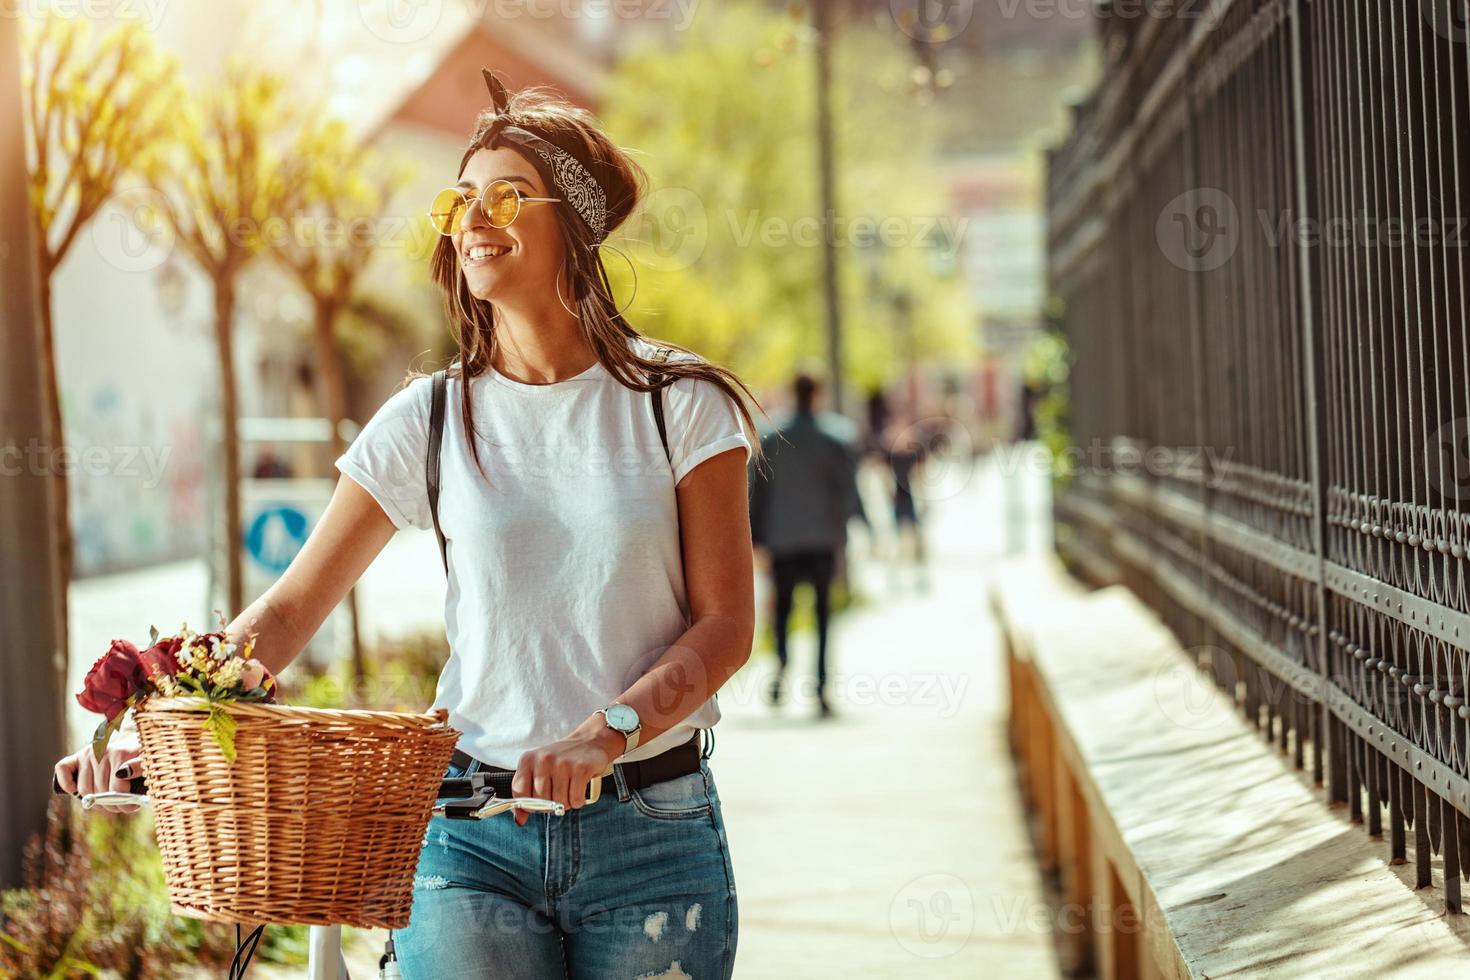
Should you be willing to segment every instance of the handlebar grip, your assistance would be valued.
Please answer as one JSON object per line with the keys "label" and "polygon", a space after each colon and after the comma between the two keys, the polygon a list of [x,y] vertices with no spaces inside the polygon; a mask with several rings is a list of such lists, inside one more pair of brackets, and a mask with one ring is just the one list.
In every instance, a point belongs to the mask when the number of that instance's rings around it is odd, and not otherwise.
{"label": "handlebar grip", "polygon": [[[144,776],[140,775],[130,779],[128,792],[138,795],[145,795],[147,791],[146,786],[146,780]],[[54,794],[66,794],[53,772],[52,790]]]}

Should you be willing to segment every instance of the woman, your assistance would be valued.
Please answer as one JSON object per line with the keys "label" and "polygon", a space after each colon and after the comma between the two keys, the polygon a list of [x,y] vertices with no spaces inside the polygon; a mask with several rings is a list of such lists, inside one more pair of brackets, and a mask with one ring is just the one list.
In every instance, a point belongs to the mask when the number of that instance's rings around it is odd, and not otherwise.
{"label": "woman", "polygon": [[[745,471],[754,427],[735,376],[686,352],[640,338],[614,306],[597,246],[638,204],[642,174],[583,111],[535,91],[508,92],[486,71],[495,109],[482,113],[460,166],[458,193],[439,194],[429,217],[441,233],[431,270],[458,331],[459,356],[448,372],[439,508],[449,579],[446,614],[450,653],[434,701],[463,733],[449,776],[499,768],[513,772],[511,791],[565,803],[565,816],[523,812],[479,821],[432,820],[421,852],[410,925],[392,936],[404,978],[731,976],[737,933],[737,894],[705,737],[720,715],[713,695],[750,655],[755,614]],[[426,485],[432,381],[419,377],[386,401],[337,464],[346,477],[287,574],[227,627],[232,634],[257,634],[256,654],[277,674],[293,659],[398,528],[435,525]],[[85,792],[116,784],[111,769],[137,754],[118,739],[100,766],[85,749],[56,766],[64,788]],[[651,377],[660,374],[667,454],[660,438]],[[586,804],[586,788],[616,761],[596,803]]]}

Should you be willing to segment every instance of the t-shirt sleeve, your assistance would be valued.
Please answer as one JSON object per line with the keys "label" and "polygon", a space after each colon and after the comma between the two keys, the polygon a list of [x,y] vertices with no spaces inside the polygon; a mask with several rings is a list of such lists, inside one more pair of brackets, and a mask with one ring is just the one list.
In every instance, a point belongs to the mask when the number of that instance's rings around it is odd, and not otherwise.
{"label": "t-shirt sleeve", "polygon": [[428,441],[430,382],[429,378],[418,378],[392,395],[378,410],[336,462],[338,470],[359,484],[373,496],[398,529],[432,527],[426,484],[426,453]]}
{"label": "t-shirt sleeve", "polygon": [[737,448],[744,448],[746,461],[751,457],[751,440],[739,409],[733,399],[712,382],[697,378],[681,378],[665,389],[668,396],[667,423],[674,480],[676,484],[702,462],[720,453]]}

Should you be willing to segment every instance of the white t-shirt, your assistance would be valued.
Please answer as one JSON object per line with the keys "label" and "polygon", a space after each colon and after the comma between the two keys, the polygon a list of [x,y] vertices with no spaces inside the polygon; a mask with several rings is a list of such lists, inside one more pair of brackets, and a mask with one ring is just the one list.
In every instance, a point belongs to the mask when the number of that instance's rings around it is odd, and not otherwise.
{"label": "white t-shirt", "polygon": [[[664,411],[672,463],[663,455],[649,394],[624,387],[599,362],[575,377],[549,384],[522,384],[491,370],[469,382],[483,477],[469,454],[462,425],[460,381],[449,378],[442,452],[440,523],[448,542],[449,577],[445,611],[450,657],[439,678],[433,708],[446,708],[465,751],[491,765],[514,769],[522,752],[559,740],[643,675],[690,625],[674,485],[699,463],[738,446],[750,453],[752,440],[734,403],[715,384],[683,378],[664,389]],[[431,383],[425,376],[390,396],[335,465],[372,495],[397,527],[433,528],[425,483]],[[627,753],[622,762],[653,756],[714,725],[721,713],[713,696],[676,727]],[[640,339],[645,357],[659,349]],[[675,351],[670,362],[693,358]]]}

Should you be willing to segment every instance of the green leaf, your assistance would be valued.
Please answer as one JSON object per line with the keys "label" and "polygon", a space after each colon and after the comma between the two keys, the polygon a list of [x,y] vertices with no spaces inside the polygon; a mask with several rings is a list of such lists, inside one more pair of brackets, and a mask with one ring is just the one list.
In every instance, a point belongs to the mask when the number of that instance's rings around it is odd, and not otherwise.
{"label": "green leaf", "polygon": [[156,645],[159,638],[159,632],[155,626],[150,626],[150,645]]}
{"label": "green leaf", "polygon": [[112,734],[120,728],[125,712],[121,712],[111,721],[105,720],[98,726],[93,735],[91,744],[95,760],[100,762]]}
{"label": "green leaf", "polygon": [[217,705],[211,704],[204,724],[206,729],[210,731],[228,762],[234,763],[237,755],[234,738],[237,725],[233,717]]}

